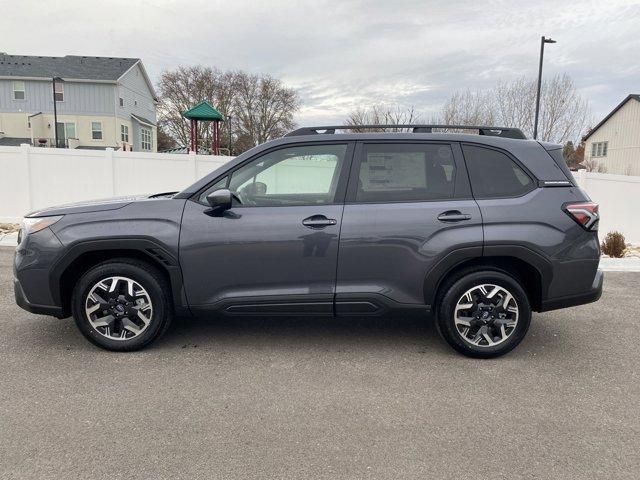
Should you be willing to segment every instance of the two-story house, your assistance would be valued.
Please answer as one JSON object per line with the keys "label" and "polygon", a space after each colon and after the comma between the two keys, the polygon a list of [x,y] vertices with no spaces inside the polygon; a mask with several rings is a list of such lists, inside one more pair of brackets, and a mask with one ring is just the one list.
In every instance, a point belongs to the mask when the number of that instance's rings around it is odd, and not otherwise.
{"label": "two-story house", "polygon": [[607,173],[639,176],[640,172],[640,94],[630,94],[619,104],[583,138],[585,142],[585,161],[602,165]]}
{"label": "two-story house", "polygon": [[57,115],[57,129],[59,146],[74,148],[103,149],[109,147],[116,149],[157,152],[156,110],[157,98],[150,80],[140,59],[128,58],[73,56],[56,57],[8,55],[0,52],[0,145],[17,145],[21,143],[29,143],[35,146],[55,146],[54,96]]}

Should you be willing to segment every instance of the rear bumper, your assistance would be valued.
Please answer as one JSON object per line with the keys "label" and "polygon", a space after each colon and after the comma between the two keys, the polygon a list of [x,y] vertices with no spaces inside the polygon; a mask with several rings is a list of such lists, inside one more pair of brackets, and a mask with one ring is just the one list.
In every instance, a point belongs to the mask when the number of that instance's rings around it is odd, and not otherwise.
{"label": "rear bumper", "polygon": [[598,269],[594,278],[591,288],[587,291],[572,295],[563,297],[553,298],[542,301],[540,311],[541,312],[553,310],[570,307],[594,302],[600,299],[602,292],[604,276],[602,270]]}
{"label": "rear bumper", "polygon": [[58,318],[65,318],[62,307],[56,306],[34,304],[29,302],[19,281],[14,277],[14,293],[16,302],[18,306],[31,313],[45,315],[54,316]]}

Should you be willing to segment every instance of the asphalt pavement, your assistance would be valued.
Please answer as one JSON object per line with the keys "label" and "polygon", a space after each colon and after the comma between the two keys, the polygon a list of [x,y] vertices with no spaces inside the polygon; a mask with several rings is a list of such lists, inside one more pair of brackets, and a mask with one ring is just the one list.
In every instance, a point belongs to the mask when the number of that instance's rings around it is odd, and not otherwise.
{"label": "asphalt pavement", "polygon": [[456,354],[438,336],[430,320],[415,318],[372,319],[260,318],[178,320],[161,340],[142,352],[122,354],[103,351],[85,341],[71,320],[32,315],[15,306],[11,280],[12,249],[0,248],[0,479],[452,479],[640,479],[640,273],[606,273],[604,295],[598,303],[534,316],[527,338],[510,355],[494,360],[472,360]]}

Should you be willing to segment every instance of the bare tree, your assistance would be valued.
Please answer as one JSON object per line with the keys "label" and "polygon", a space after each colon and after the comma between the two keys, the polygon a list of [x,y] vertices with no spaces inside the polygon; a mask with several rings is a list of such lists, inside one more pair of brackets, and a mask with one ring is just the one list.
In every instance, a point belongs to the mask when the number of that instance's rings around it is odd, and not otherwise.
{"label": "bare tree", "polygon": [[[588,103],[578,93],[570,77],[566,74],[561,76],[555,76],[551,81],[543,83],[541,94],[541,107],[539,125],[540,140],[551,141],[562,143],[570,139],[578,139],[584,132],[589,119],[589,110]],[[531,131],[533,130],[533,121]]]}
{"label": "bare tree", "polygon": [[[414,107],[407,107],[383,105],[374,105],[373,107],[356,109],[350,113],[344,124],[349,126],[366,125],[399,125],[416,123],[420,121],[420,115],[416,113]],[[351,130],[358,133],[367,132],[384,131],[384,129],[374,128],[366,129],[360,128]],[[393,128],[392,131],[400,132],[407,130],[400,128]]]}
{"label": "bare tree", "polygon": [[490,102],[490,98],[481,92],[473,92],[468,90],[464,92],[455,92],[447,102],[443,106],[440,118],[436,123],[440,123],[448,125],[491,125],[494,121],[494,110]]}
{"label": "bare tree", "polygon": [[[440,116],[442,122],[448,124],[473,125],[494,125],[520,128],[527,136],[532,136],[535,112],[536,81],[523,78],[510,82],[500,82],[492,90],[455,92],[443,107]],[[585,130],[589,116],[589,108],[587,103],[578,93],[570,77],[566,75],[558,75],[542,83],[541,92],[539,131],[539,140],[565,144],[568,140],[577,141]]]}
{"label": "bare tree", "polygon": [[157,147],[158,151],[162,151],[174,148],[178,145],[174,138],[167,134],[166,129],[163,122],[158,122],[157,127]]}
{"label": "bare tree", "polygon": [[[183,145],[187,145],[189,140],[189,121],[182,117],[182,113],[204,100],[212,104],[226,117],[230,111],[233,74],[208,67],[196,66],[181,66],[174,70],[163,72],[158,85],[160,100],[158,108],[159,118],[167,134]],[[211,129],[208,122],[200,122],[198,130],[198,137],[208,144],[211,139]]]}
{"label": "bare tree", "polygon": [[606,173],[607,169],[606,166],[597,160],[593,159],[589,159],[585,161],[582,164],[588,172],[605,173]]}
{"label": "bare tree", "polygon": [[[241,71],[222,71],[213,68],[200,66],[181,66],[174,70],[163,72],[158,85],[158,90],[160,95],[159,118],[166,133],[184,146],[189,142],[189,122],[181,114],[203,100],[207,101],[220,111],[225,118],[233,117],[231,123],[221,126],[221,145],[225,148],[231,148],[238,153],[270,139],[280,136],[294,126],[293,116],[299,107],[298,95],[294,90],[286,88],[279,80],[269,76],[251,75]],[[204,146],[211,143],[211,130],[209,122],[199,122],[198,136]],[[231,135],[227,134],[231,127]]]}
{"label": "bare tree", "polygon": [[283,135],[295,126],[293,115],[299,108],[299,96],[293,89],[286,88],[281,81],[268,75],[261,76],[248,74],[243,72],[234,72],[232,107],[235,120],[235,129],[241,149],[250,148]]}

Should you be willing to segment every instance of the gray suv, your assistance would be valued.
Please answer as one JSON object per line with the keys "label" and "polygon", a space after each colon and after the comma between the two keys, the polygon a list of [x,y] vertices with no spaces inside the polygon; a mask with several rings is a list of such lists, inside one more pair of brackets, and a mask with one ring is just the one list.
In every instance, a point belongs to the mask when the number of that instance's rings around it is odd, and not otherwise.
{"label": "gray suv", "polygon": [[[533,313],[596,301],[601,295],[603,276],[598,267],[600,251],[597,235],[598,208],[575,182],[562,157],[562,146],[527,140],[521,131],[513,128],[422,125],[403,126],[403,132],[378,133],[389,126],[374,126],[301,128],[283,137],[251,149],[181,192],[53,207],[26,216],[15,255],[14,280],[16,303],[28,311],[62,318],[72,315],[86,339],[108,350],[129,351],[147,346],[166,330],[174,316],[252,315],[340,317],[397,314],[433,315],[441,336],[457,351],[473,357],[494,357],[510,351],[525,337]],[[445,133],[441,129],[476,130],[472,133]]]}

